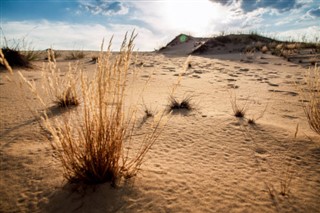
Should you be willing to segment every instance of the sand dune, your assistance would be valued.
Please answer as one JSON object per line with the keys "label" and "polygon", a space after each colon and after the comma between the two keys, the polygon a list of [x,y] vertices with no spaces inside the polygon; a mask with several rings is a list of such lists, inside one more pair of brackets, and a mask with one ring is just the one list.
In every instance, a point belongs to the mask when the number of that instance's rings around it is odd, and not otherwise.
{"label": "sand dune", "polygon": [[[0,212],[7,212],[320,212],[320,137],[310,130],[302,107],[303,99],[296,84],[302,82],[306,68],[298,64],[270,54],[255,53],[248,59],[248,55],[237,53],[212,54],[190,56],[188,69],[183,73],[183,66],[188,57],[183,54],[195,48],[193,42],[203,42],[193,38],[192,42],[176,50],[172,47],[165,51],[177,54],[165,55],[158,53],[139,53],[137,62],[130,65],[140,70],[139,78],[133,87],[141,88],[145,86],[145,81],[151,77],[143,96],[144,103],[153,110],[160,111],[165,110],[171,89],[181,74],[181,82],[173,96],[180,98],[190,95],[195,109],[189,113],[176,113],[172,114],[159,139],[146,156],[146,160],[137,176],[122,182],[115,189],[107,183],[101,185],[76,188],[64,180],[60,163],[54,157],[54,152],[26,103],[32,108],[40,107],[25,87],[17,88],[18,77],[16,73],[12,76],[4,72],[0,72],[0,124],[1,167],[0,188]],[[239,105],[247,104],[246,118],[258,118],[263,112],[263,117],[257,120],[255,125],[248,124],[247,119],[234,118],[230,100],[230,94],[236,96]],[[20,70],[28,79],[32,79],[37,83],[41,77],[42,62],[34,62],[34,69]],[[86,72],[93,72],[96,65],[88,62],[94,53],[88,53],[80,62]],[[70,112],[55,110],[52,116],[60,117]],[[66,69],[69,61],[62,60],[57,63],[62,69]],[[144,132],[149,119],[139,127],[138,132]],[[143,107],[140,101],[141,107],[141,121],[143,118]],[[295,138],[296,128],[299,123],[299,130]]]}

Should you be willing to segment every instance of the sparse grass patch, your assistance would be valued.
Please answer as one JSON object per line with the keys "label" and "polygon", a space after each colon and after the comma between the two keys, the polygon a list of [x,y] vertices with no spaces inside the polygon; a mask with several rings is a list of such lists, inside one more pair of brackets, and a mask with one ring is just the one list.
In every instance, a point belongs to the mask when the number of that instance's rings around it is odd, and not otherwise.
{"label": "sparse grass patch", "polygon": [[48,49],[46,49],[47,55],[44,59],[47,60],[53,61],[60,57],[61,57],[61,53],[57,51],[50,48]]}
{"label": "sparse grass patch", "polygon": [[75,106],[79,105],[79,99],[77,89],[77,85],[79,81],[79,77],[78,77],[81,72],[79,69],[77,64],[71,65],[70,63],[68,71],[62,72],[57,66],[55,59],[55,55],[54,51],[50,49],[48,52],[48,62],[42,73],[45,82],[43,87],[45,88],[48,95],[51,99],[57,106],[64,107],[68,107]]}
{"label": "sparse grass patch", "polygon": [[303,105],[305,114],[308,120],[309,125],[312,130],[320,135],[320,72],[319,67],[315,66],[313,67],[315,68],[310,68],[308,72],[306,73],[305,77],[305,81],[306,89],[302,91],[305,100],[307,100],[307,102],[304,106]]}
{"label": "sparse grass patch", "polygon": [[107,52],[101,51],[94,77],[90,80],[82,72],[80,80],[82,103],[75,113],[71,113],[63,119],[53,121],[47,118],[43,118],[46,127],[53,137],[53,147],[57,152],[63,168],[65,178],[72,183],[97,184],[106,182],[110,182],[113,186],[122,178],[128,178],[134,176],[137,172],[143,161],[144,157],[159,136],[161,128],[162,114],[155,117],[150,133],[144,135],[141,139],[141,146],[137,147],[131,147],[131,141],[137,139],[133,136],[136,129],[135,115],[136,111],[134,107],[125,108],[125,95],[128,77],[128,73],[135,35],[133,33],[130,38],[125,37],[119,53],[111,59],[112,52],[110,51],[111,41]]}
{"label": "sparse grass patch", "polygon": [[66,107],[75,106],[79,105],[79,101],[77,95],[73,86],[70,86],[64,91],[59,95],[61,96],[56,96],[56,100],[57,99],[55,102],[59,107]]}
{"label": "sparse grass patch", "polygon": [[85,57],[85,53],[82,51],[72,51],[64,58],[67,60],[76,60],[83,59]]}
{"label": "sparse grass patch", "polygon": [[244,103],[241,107],[237,102],[237,100],[236,95],[234,95],[230,93],[230,102],[232,107],[233,113],[234,116],[238,118],[244,118],[247,110],[248,102],[248,98],[245,103],[245,105]]}
{"label": "sparse grass patch", "polygon": [[180,102],[178,99],[171,95],[169,98],[169,103],[167,109],[168,112],[176,112],[181,110],[186,111],[192,111],[194,108],[193,104],[191,103],[192,101],[192,96],[188,96],[184,97]]}

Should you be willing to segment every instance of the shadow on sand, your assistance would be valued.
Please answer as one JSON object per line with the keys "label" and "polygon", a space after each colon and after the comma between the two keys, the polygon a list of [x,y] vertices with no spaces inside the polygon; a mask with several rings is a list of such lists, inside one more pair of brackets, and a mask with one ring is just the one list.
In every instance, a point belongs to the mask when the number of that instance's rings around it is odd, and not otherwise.
{"label": "shadow on sand", "polygon": [[101,184],[96,186],[88,186],[80,188],[72,184],[66,183],[62,188],[58,189],[49,197],[49,201],[45,204],[39,206],[42,211],[50,213],[61,212],[84,212],[88,213],[93,212],[126,212],[130,206],[128,203],[129,199],[132,195],[137,193],[136,192],[132,184],[132,183],[127,182],[115,188],[110,185],[110,183]]}

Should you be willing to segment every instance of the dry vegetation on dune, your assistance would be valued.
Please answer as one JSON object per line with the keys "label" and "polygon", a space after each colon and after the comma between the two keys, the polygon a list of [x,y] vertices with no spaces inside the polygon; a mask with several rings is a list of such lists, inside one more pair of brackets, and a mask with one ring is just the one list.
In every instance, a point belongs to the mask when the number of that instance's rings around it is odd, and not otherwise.
{"label": "dry vegetation on dune", "polygon": [[314,68],[310,68],[305,77],[305,82],[307,89],[306,88],[307,92],[303,92],[304,97],[307,101],[307,102],[304,106],[304,111],[307,117],[310,128],[314,131],[320,135],[320,72],[319,67],[315,66]]}
{"label": "dry vegetation on dune", "polygon": [[[11,67],[19,67],[30,68],[32,67],[30,62],[39,59],[40,55],[41,55],[41,51],[37,51],[32,48],[32,44],[31,42],[27,42],[25,38],[18,40],[14,40],[10,43],[14,43],[13,44],[9,46],[6,37],[3,37],[4,43],[5,44],[1,47],[1,51],[8,63]],[[1,64],[0,62],[0,68],[2,63]]]}
{"label": "dry vegetation on dune", "polygon": [[[76,92],[76,85],[80,85],[81,104],[75,113],[70,113],[62,119],[54,121],[47,116],[43,117],[44,125],[50,133],[53,140],[52,145],[64,169],[64,175],[67,180],[73,183],[95,184],[107,182],[114,184],[123,177],[131,177],[136,174],[146,154],[160,134],[162,115],[156,117],[150,132],[143,137],[140,148],[134,153],[129,153],[130,145],[136,126],[135,116],[136,112],[135,106],[129,107],[125,107],[125,96],[128,80],[128,76],[130,61],[133,49],[133,42],[136,36],[133,33],[128,40],[126,36],[122,44],[119,54],[113,56],[111,52],[111,40],[107,52],[103,52],[103,43],[94,76],[91,80],[82,72],[78,73],[81,77],[77,79],[73,77],[70,70],[77,70],[77,67],[70,68],[68,74],[62,79],[54,61],[49,61],[47,68],[47,76],[44,78],[49,86],[49,95],[53,96],[56,103],[61,106],[68,105],[70,100],[74,104],[79,104],[78,95]],[[29,86],[34,90],[30,81]],[[59,92],[56,88],[60,88]]]}
{"label": "dry vegetation on dune", "polygon": [[48,53],[48,61],[47,66],[42,73],[46,85],[45,89],[47,93],[48,97],[51,97],[52,101],[56,104],[61,107],[65,107],[76,106],[79,104],[79,99],[77,89],[77,84],[79,80],[78,76],[79,72],[78,64],[74,64],[72,67],[69,63],[69,68],[66,73],[62,73],[57,67],[55,56],[55,52],[49,48]]}

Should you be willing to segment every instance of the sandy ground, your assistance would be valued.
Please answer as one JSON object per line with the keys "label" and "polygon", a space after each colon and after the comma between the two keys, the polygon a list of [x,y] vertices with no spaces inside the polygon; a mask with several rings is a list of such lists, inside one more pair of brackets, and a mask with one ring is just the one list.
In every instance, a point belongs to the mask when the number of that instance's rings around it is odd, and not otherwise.
{"label": "sandy ground", "polygon": [[[146,156],[146,160],[137,176],[121,183],[117,188],[112,188],[108,183],[80,190],[75,188],[64,180],[60,163],[54,158],[50,143],[45,137],[29,108],[35,109],[40,107],[27,89],[19,86],[16,71],[13,76],[4,72],[0,72],[0,144],[1,148],[0,199],[0,212],[320,212],[320,137],[310,130],[302,108],[303,97],[294,82],[302,82],[306,69],[297,65],[274,56],[256,54],[249,64],[244,55],[229,54],[210,56],[192,56],[188,59],[191,66],[184,73],[182,68],[187,58],[186,56],[169,56],[153,53],[139,53],[137,64],[140,71],[138,79],[133,87],[142,88],[147,80],[151,77],[147,87],[142,96],[146,106],[156,112],[165,110],[172,87],[178,81],[179,73],[183,72],[180,84],[173,96],[180,100],[190,95],[195,109],[189,113],[176,113],[172,114],[159,139]],[[263,117],[256,121],[256,125],[249,125],[246,119],[234,118],[230,100],[230,94],[236,95],[239,105],[247,104],[247,118],[257,118],[264,112]],[[43,62],[34,62],[34,69],[20,70],[28,79],[33,79],[36,83],[41,80],[41,67]],[[94,72],[96,64],[88,63],[90,57],[79,60],[87,73]],[[61,59],[58,63],[62,70],[67,68],[69,62]],[[281,184],[288,185],[286,195],[281,195]],[[56,111],[52,117],[66,116],[65,111]],[[141,123],[139,131],[144,132],[146,124]],[[296,128],[299,123],[298,135],[295,137]],[[144,109],[140,101],[142,113]]]}

